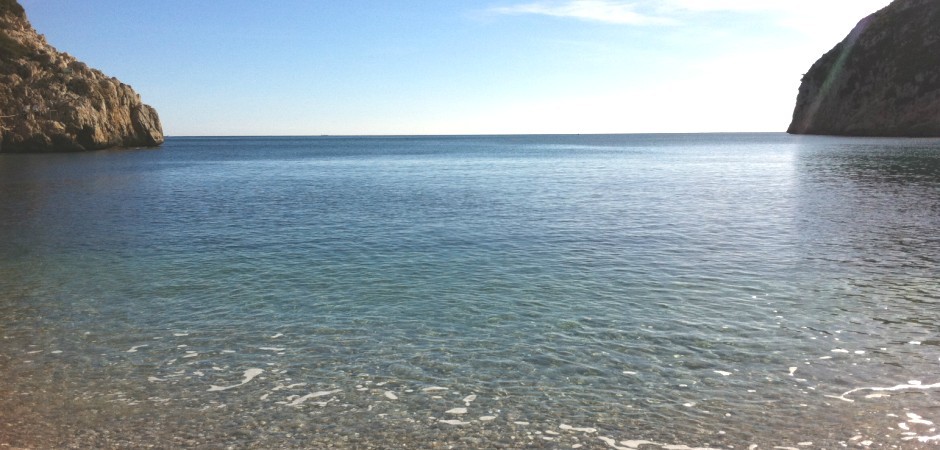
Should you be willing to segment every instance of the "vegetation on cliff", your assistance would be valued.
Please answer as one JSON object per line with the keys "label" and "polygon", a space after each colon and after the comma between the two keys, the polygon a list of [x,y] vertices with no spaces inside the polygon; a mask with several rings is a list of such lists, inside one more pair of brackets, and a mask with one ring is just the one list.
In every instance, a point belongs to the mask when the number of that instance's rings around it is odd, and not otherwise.
{"label": "vegetation on cliff", "polygon": [[871,136],[940,136],[940,2],[933,0],[895,0],[892,4],[862,20],[848,36],[813,65],[803,78],[789,132],[799,134],[817,134]]}

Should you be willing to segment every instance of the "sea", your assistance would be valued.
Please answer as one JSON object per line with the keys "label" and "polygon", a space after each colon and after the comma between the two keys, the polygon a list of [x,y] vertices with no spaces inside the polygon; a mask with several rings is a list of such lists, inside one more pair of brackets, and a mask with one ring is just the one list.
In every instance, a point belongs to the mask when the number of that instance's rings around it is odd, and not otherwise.
{"label": "sea", "polygon": [[936,449],[940,435],[940,139],[843,138],[766,134],[688,134],[369,137],[170,137],[161,148],[66,154],[0,155],[0,448],[625,449]]}

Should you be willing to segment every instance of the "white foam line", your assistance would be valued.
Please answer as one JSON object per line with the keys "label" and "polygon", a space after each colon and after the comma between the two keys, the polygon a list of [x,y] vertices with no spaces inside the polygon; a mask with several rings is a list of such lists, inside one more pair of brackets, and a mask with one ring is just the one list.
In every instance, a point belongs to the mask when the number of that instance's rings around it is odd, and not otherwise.
{"label": "white foam line", "polygon": [[925,425],[933,425],[935,424],[931,421],[925,420],[920,416],[916,414],[912,413],[906,413],[907,417],[911,420],[908,421],[911,423]]}
{"label": "white foam line", "polygon": [[287,405],[289,406],[298,406],[310,399],[330,395],[341,392],[338,388],[337,390],[325,391],[320,391],[312,393],[306,395],[296,399]]}
{"label": "white foam line", "polygon": [[278,391],[284,389],[292,389],[304,386],[308,383],[304,383],[300,382],[302,383],[297,383],[289,385],[286,385],[280,384],[271,390],[273,391]]}
{"label": "white foam line", "polygon": [[664,445],[663,448],[667,450],[722,450],[717,448],[711,447],[690,447],[687,445]]}
{"label": "white foam line", "polygon": [[458,420],[440,420],[439,423],[442,423],[450,425],[467,425],[471,423]]}
{"label": "white foam line", "polygon": [[684,445],[663,445],[662,447],[667,450],[720,450],[720,449],[708,447],[691,447]]}
{"label": "white foam line", "polygon": [[659,445],[654,442],[650,441],[642,440],[630,440],[626,441],[621,441],[620,443],[631,449],[638,449],[640,445]]}
{"label": "white foam line", "polygon": [[582,428],[574,427],[566,424],[562,424],[558,427],[562,430],[567,431],[581,432],[588,433],[593,433],[597,432],[597,428],[590,428],[586,427]]}
{"label": "white foam line", "polygon": [[238,384],[230,386],[225,387],[210,385],[209,392],[216,391],[222,391],[231,389],[239,387],[246,384],[262,373],[264,369],[256,368],[247,369],[244,373],[244,378],[242,382]]}
{"label": "white foam line", "polygon": [[[599,439],[603,441],[613,448],[619,450],[633,450],[637,449],[641,446],[650,445],[659,447],[666,450],[722,450],[717,448],[707,447],[692,447],[685,445],[666,444],[643,440],[630,440],[620,441],[620,444],[624,446],[624,447],[617,446],[615,441],[613,439],[605,437],[599,437]],[[785,448],[783,447],[774,447],[777,448]],[[795,448],[791,450],[796,450]]]}
{"label": "white foam line", "polygon": [[259,350],[272,351],[277,352],[281,352],[286,350],[286,348],[280,347],[259,347]]}
{"label": "white foam line", "polygon": [[125,351],[128,353],[133,353],[137,352],[139,348],[148,347],[150,346],[148,345],[139,345],[131,347],[129,350]]}
{"label": "white foam line", "polygon": [[602,436],[597,438],[604,442],[609,446],[616,449],[622,449],[625,447],[620,447],[615,444],[617,444],[616,440],[612,439],[613,438],[605,437]]}
{"label": "white foam line", "polygon": [[940,388],[940,383],[935,384],[928,385],[918,384],[906,384],[889,387],[866,387],[856,388],[846,392],[838,396],[827,396],[829,397],[838,399],[849,402],[853,402],[855,401],[846,397],[856,392],[863,391],[885,392],[890,391],[901,391],[914,389],[925,390],[936,389]]}

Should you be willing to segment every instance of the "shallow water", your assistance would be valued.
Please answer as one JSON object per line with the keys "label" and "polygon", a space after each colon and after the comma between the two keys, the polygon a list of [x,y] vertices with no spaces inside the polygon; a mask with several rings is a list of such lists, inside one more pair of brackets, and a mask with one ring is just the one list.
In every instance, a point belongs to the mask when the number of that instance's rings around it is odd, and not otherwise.
{"label": "shallow water", "polygon": [[162,149],[66,155],[0,155],[0,447],[79,448],[133,447],[380,448],[774,448],[933,448],[940,440],[940,335],[940,233],[940,140],[799,138],[780,134],[677,135],[360,138],[170,138]]}

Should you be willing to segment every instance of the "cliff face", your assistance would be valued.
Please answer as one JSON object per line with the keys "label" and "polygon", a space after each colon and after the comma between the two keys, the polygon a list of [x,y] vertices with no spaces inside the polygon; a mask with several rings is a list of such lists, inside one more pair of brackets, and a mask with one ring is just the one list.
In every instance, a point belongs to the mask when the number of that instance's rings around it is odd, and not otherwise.
{"label": "cliff face", "polygon": [[165,141],[157,112],[151,107],[143,104],[131,87],[92,68],[65,53],[61,53],[47,43],[31,26],[22,7],[14,0],[0,0],[0,152],[77,151],[121,147],[157,146]]}
{"label": "cliff face", "polygon": [[892,4],[862,20],[844,40],[818,60],[803,77],[789,133],[867,136],[940,136],[940,0],[895,0]]}

